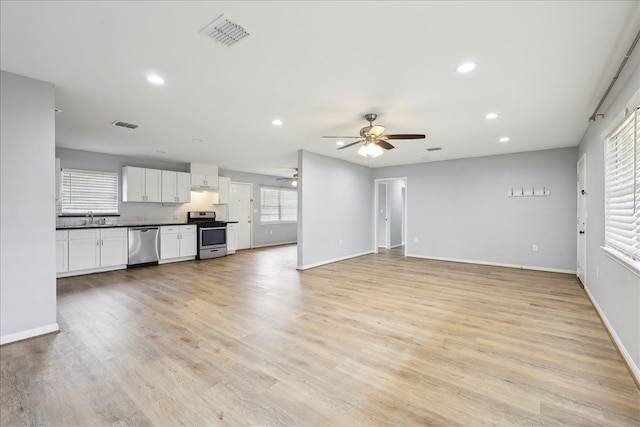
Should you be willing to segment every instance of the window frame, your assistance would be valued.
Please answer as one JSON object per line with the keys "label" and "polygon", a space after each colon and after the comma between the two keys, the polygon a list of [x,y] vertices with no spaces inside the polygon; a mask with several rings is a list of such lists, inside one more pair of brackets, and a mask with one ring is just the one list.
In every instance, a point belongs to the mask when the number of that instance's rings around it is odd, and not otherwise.
{"label": "window frame", "polygon": [[[260,225],[294,224],[297,223],[298,197],[298,189],[280,187],[261,185],[260,190]],[[264,190],[277,191],[278,193],[278,220],[265,220],[264,214],[265,206]],[[283,210],[287,207],[283,205],[283,196],[287,193],[295,193],[296,207],[296,214],[295,219],[287,220],[282,220]]]}
{"label": "window frame", "polygon": [[[96,216],[117,216],[119,205],[119,186],[120,180],[118,172],[106,171],[85,170],[68,168],[63,168],[60,172],[60,216],[84,216],[90,211]],[[84,199],[82,195],[78,195],[78,190],[74,190],[73,185],[70,181],[74,180],[74,174],[76,181],[84,179],[87,180],[92,180],[104,179],[104,194],[100,194],[98,186],[89,187],[90,192],[99,195],[92,200]],[[92,202],[98,204],[92,206]]]}
{"label": "window frame", "polygon": [[[603,202],[604,216],[604,244],[601,248],[607,256],[640,277],[640,233],[636,233],[634,242],[634,231],[640,231],[640,98],[634,96],[623,116],[614,121],[609,129],[603,137],[604,162],[604,198]],[[625,140],[623,132],[627,128],[632,129],[630,139]],[[633,211],[620,214],[621,206],[629,210],[629,202]],[[619,202],[625,196],[631,199],[626,204]],[[633,242],[629,244],[618,243],[624,239]],[[624,178],[621,183],[619,178],[621,169]],[[625,231],[631,238],[624,238]],[[625,159],[629,163],[625,165],[621,164]],[[627,189],[621,192],[620,188]],[[612,212],[617,208],[616,214]]]}

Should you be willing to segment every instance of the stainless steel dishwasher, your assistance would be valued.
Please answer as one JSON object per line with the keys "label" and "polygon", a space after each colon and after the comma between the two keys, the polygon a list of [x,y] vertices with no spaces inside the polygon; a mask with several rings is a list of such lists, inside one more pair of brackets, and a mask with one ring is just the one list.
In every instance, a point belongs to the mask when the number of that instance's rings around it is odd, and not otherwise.
{"label": "stainless steel dishwasher", "polygon": [[128,229],[128,243],[129,247],[128,264],[130,266],[145,264],[157,264],[159,260],[159,227],[132,227]]}

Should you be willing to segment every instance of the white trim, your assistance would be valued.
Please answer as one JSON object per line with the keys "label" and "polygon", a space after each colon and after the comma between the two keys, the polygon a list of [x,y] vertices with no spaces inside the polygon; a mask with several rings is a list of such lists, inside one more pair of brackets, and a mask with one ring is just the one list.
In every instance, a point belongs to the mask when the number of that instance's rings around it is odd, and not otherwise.
{"label": "white trim", "polygon": [[299,270],[304,270],[320,266],[337,262],[370,254],[375,253],[372,251],[366,251],[361,253],[349,255],[341,257],[310,264],[303,266],[297,266],[296,269]]}
{"label": "white trim", "polygon": [[391,249],[403,246],[403,243],[399,243],[401,244],[394,245],[389,248]]}
{"label": "white trim", "polygon": [[640,368],[636,364],[624,345],[622,341],[618,336],[615,330],[598,304],[596,300],[592,295],[587,286],[585,286],[586,293],[602,321],[612,338],[614,342],[630,369],[632,374],[635,378],[636,382],[640,383]]}
{"label": "white trim", "polygon": [[187,261],[196,259],[196,256],[188,256],[184,257],[172,258],[169,259],[159,260],[158,263],[160,265],[169,263]]}
{"label": "white trim", "polygon": [[70,277],[75,276],[88,274],[104,272],[117,270],[126,269],[128,265],[118,265],[114,266],[104,267],[93,269],[79,270],[57,273],[56,278]]}
{"label": "white trim", "polygon": [[632,273],[639,277],[640,277],[640,263],[628,259],[623,256],[618,252],[610,248],[601,245],[601,249],[605,252],[605,255],[628,270]]}
{"label": "white trim", "polygon": [[427,256],[420,255],[414,254],[408,254],[405,256],[411,257],[436,260],[441,261],[455,262],[483,265],[512,268],[529,270],[551,272],[557,273],[576,274],[576,270],[559,269],[543,267],[520,265],[482,261],[470,260],[465,260],[448,258]]}
{"label": "white trim", "polygon": [[260,248],[285,245],[293,244],[297,244],[297,241],[287,241],[289,242],[285,242],[273,243],[269,244],[257,245],[253,246],[253,248]]}
{"label": "white trim", "polygon": [[0,336],[0,345],[6,344],[31,338],[38,336],[60,331],[58,323],[54,323],[48,325],[19,332],[11,334]]}

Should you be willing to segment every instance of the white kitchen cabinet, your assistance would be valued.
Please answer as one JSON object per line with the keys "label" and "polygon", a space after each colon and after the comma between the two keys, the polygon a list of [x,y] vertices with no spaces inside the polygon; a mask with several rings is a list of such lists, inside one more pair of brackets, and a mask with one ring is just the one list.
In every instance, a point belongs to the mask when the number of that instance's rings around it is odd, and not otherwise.
{"label": "white kitchen cabinet", "polygon": [[74,271],[96,269],[100,267],[100,230],[96,229],[84,229],[82,230],[70,230],[68,243],[69,257],[68,261],[69,271]]}
{"label": "white kitchen cabinet", "polygon": [[72,230],[68,231],[69,236],[68,241],[68,271],[95,270],[117,266],[126,266],[128,259],[128,253],[127,228],[114,228],[112,229],[92,229]]}
{"label": "white kitchen cabinet", "polygon": [[104,229],[100,230],[100,267],[107,267],[119,265],[126,265],[128,262],[128,247],[127,228],[114,228],[110,229]]}
{"label": "white kitchen cabinet", "polygon": [[123,191],[122,196],[123,202],[162,202],[161,188],[162,188],[161,170],[125,166],[122,170]]}
{"label": "white kitchen cabinet", "polygon": [[169,171],[162,170],[161,173],[161,199],[163,203],[189,203],[191,199],[190,189],[191,190],[190,178],[191,178],[189,173]]}
{"label": "white kitchen cabinet", "polygon": [[227,226],[227,254],[231,254],[235,253],[237,249],[238,235],[238,225],[234,223],[228,223]]}
{"label": "white kitchen cabinet", "polygon": [[191,188],[195,190],[203,190],[212,191],[218,189],[218,183],[219,177],[216,175],[208,175],[190,173],[191,183]]}
{"label": "white kitchen cabinet", "polygon": [[169,260],[176,261],[186,258],[193,259],[197,252],[197,225],[183,225],[181,226],[164,226],[160,227],[160,260],[165,261]]}
{"label": "white kitchen cabinet", "polygon": [[68,258],[68,253],[69,249],[68,242],[68,231],[64,230],[56,230],[56,273],[63,273],[67,272],[69,267]]}
{"label": "white kitchen cabinet", "polygon": [[230,184],[231,180],[229,177],[225,177],[219,176],[218,179],[218,204],[228,204],[230,199]]}

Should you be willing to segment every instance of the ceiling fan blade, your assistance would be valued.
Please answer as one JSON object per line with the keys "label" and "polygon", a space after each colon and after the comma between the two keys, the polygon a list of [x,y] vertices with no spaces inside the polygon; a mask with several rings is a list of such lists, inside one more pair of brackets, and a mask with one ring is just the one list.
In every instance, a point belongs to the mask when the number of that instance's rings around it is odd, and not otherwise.
{"label": "ceiling fan blade", "polygon": [[389,150],[394,148],[394,146],[384,140],[380,139],[377,139],[375,143],[377,145],[384,149]]}
{"label": "ceiling fan blade", "polygon": [[425,138],[425,134],[393,134],[389,135],[386,135],[382,138],[391,140],[398,139],[423,139]]}
{"label": "ceiling fan blade", "polygon": [[363,140],[360,140],[346,145],[340,146],[342,147],[336,148],[339,150],[344,149],[357,144],[361,142],[363,142]]}
{"label": "ceiling fan blade", "polygon": [[362,138],[359,136],[321,136],[321,138],[339,138],[337,139],[344,138]]}
{"label": "ceiling fan blade", "polygon": [[384,132],[385,128],[386,127],[379,125],[374,125],[368,130],[367,134],[370,135],[377,137],[381,135]]}

